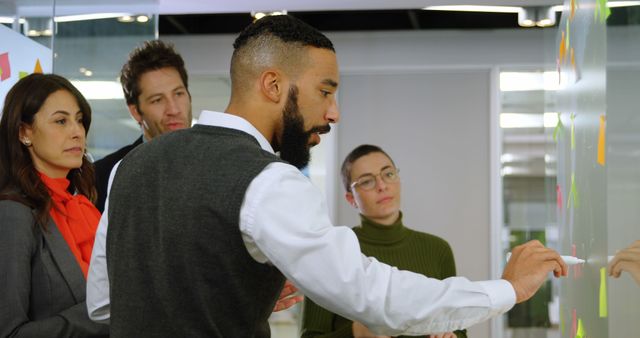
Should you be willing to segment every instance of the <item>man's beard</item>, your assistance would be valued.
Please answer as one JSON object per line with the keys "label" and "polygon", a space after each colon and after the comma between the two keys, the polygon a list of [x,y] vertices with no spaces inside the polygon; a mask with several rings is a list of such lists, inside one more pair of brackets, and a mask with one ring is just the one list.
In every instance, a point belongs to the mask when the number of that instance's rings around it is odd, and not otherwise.
{"label": "man's beard", "polygon": [[283,110],[283,132],[280,147],[280,158],[286,161],[299,169],[306,167],[310,160],[310,152],[309,139],[312,134],[318,132],[326,133],[330,131],[330,126],[328,125],[313,128],[309,131],[305,131],[304,126],[304,119],[300,112],[297,100],[298,96],[298,89],[295,85],[290,88],[285,106]]}

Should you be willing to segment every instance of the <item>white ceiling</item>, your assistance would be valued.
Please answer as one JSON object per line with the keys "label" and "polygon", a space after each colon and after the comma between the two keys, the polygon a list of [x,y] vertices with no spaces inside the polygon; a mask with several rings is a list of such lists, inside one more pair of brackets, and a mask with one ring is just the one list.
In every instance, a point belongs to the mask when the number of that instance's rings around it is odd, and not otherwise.
{"label": "white ceiling", "polygon": [[[291,12],[298,11],[356,10],[395,9],[416,9],[436,5],[488,5],[511,6],[534,6],[563,4],[563,0],[316,0],[312,1],[304,0],[195,0],[96,0],[89,2],[85,0],[56,0],[58,14],[67,14],[89,12],[136,11],[142,9],[147,9],[162,14],[230,13],[236,13],[258,11],[280,10],[284,9]],[[53,0],[0,0],[0,12],[11,12],[16,10],[20,12],[32,12],[39,8],[51,7]]]}
{"label": "white ceiling", "polygon": [[416,9],[436,5],[488,5],[521,6],[559,5],[564,2],[560,0],[320,0],[311,1],[299,0],[238,0],[234,1],[224,0],[159,0],[160,14],[214,13],[246,12],[275,10],[302,11],[339,10],[401,9]]}

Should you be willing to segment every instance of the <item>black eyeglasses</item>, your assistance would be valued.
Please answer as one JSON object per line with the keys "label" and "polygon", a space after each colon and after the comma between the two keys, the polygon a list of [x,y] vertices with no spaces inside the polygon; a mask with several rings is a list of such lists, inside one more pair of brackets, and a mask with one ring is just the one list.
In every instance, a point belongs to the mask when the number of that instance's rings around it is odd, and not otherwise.
{"label": "black eyeglasses", "polygon": [[391,167],[383,169],[379,174],[374,175],[372,174],[367,174],[362,176],[357,180],[353,182],[350,186],[352,190],[357,187],[363,190],[370,190],[374,189],[377,185],[377,181],[376,177],[380,176],[383,182],[390,184],[396,183],[399,179],[399,169]]}

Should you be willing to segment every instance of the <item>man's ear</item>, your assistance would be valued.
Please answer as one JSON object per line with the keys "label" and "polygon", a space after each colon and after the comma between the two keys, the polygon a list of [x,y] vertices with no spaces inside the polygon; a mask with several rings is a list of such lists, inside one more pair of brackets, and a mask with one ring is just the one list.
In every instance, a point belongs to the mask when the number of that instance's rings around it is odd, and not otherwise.
{"label": "man's ear", "polygon": [[139,112],[136,105],[134,104],[129,104],[128,107],[130,113],[133,118],[140,124],[142,123],[142,116]]}
{"label": "man's ear", "polygon": [[260,79],[260,89],[264,96],[270,100],[275,103],[279,103],[283,95],[284,91],[284,85],[283,81],[282,74],[276,70],[266,70],[261,74]]}
{"label": "man's ear", "polygon": [[353,194],[352,192],[346,192],[345,194],[345,198],[349,204],[355,208],[359,208],[358,207]]}

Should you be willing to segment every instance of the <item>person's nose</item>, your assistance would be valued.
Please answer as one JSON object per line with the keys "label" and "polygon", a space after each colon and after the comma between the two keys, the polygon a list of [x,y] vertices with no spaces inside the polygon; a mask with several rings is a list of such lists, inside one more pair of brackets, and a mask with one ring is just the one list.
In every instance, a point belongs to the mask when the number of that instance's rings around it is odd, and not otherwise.
{"label": "person's nose", "polygon": [[387,188],[387,183],[382,179],[382,175],[377,175],[376,178],[376,187],[378,191],[385,191]]}
{"label": "person's nose", "polygon": [[334,97],[330,106],[327,112],[326,117],[330,124],[331,123],[338,123],[338,122],[340,118],[340,114],[338,106],[337,101]]}
{"label": "person's nose", "polygon": [[178,102],[179,101],[174,98],[169,98],[167,102],[167,107],[166,111],[167,115],[178,115],[180,112],[180,108]]}
{"label": "person's nose", "polygon": [[73,124],[71,131],[72,138],[77,139],[83,140],[85,136],[85,130],[84,126],[81,121],[74,121]]}

